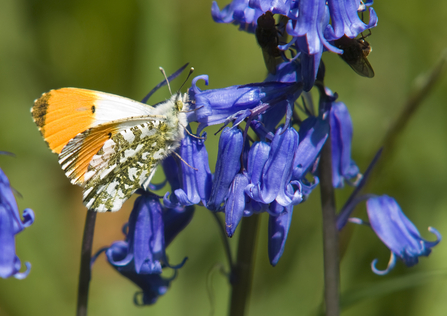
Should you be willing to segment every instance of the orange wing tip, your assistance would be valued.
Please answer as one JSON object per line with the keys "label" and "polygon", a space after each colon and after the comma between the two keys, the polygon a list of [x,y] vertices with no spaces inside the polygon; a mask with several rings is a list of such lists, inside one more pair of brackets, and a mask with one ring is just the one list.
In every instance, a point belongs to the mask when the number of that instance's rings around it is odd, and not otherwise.
{"label": "orange wing tip", "polygon": [[60,154],[62,150],[72,138],[90,128],[95,120],[95,111],[96,113],[95,102],[99,97],[97,92],[89,90],[73,88],[61,88],[63,89],[52,90],[44,94],[34,102],[34,105],[31,110],[32,116],[42,135],[52,151],[56,153]]}

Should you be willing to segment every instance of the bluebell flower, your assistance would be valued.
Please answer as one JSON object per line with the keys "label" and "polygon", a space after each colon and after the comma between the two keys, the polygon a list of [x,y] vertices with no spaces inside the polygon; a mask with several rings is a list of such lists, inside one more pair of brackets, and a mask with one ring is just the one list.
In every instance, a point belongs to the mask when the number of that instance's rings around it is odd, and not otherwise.
{"label": "bluebell flower", "polygon": [[5,278],[14,277],[18,279],[23,279],[30,273],[31,264],[27,262],[25,264],[27,269],[24,273],[19,272],[21,268],[21,264],[20,260],[16,254],[15,247],[15,235],[19,233],[34,222],[34,212],[30,209],[25,209],[22,215],[24,220],[21,220],[17,204],[15,199],[8,179],[2,170],[0,168],[0,277]]}
{"label": "bluebell flower", "polygon": [[144,192],[135,202],[134,207],[129,218],[129,231],[127,237],[129,248],[129,258],[133,257],[135,264],[135,270],[138,274],[142,269],[147,273],[161,273],[162,269],[162,263],[167,263],[165,251],[164,230],[164,224],[162,218],[163,208],[159,201],[158,197]]}
{"label": "bluebell flower", "polygon": [[270,262],[272,266],[276,265],[284,252],[285,244],[290,226],[292,218],[293,212],[293,204],[285,207],[275,202],[271,203],[269,208],[271,213],[276,213],[276,215],[270,214],[269,218],[268,229],[268,253]]}
{"label": "bluebell flower", "polygon": [[[353,39],[366,30],[377,26],[378,18],[373,8],[369,8],[369,21],[367,25],[359,18],[358,13],[359,10],[364,10],[365,8],[359,5],[359,0],[329,0],[328,3],[331,19],[331,25],[325,29],[325,34],[326,38],[331,41],[346,36]],[[373,1],[365,3],[370,6]]]}
{"label": "bluebell flower", "polygon": [[[176,275],[176,270],[183,266],[186,259],[177,266],[170,266],[166,259],[165,249],[180,231],[184,229],[192,218],[194,211],[194,206],[170,208],[163,208],[159,201],[157,196],[147,192],[142,192],[142,196],[136,199],[128,224],[124,226],[127,230],[125,240],[115,242],[109,247],[102,248],[92,258],[93,263],[101,252],[105,252],[107,260],[117,271],[140,287],[142,291],[135,294],[134,300],[137,305],[146,305],[155,303],[159,296],[163,295]],[[161,277],[161,271],[169,267],[175,270],[174,275],[170,278]]]}
{"label": "bluebell flower", "polygon": [[299,136],[300,140],[294,160],[293,179],[300,180],[304,179],[304,178],[308,172],[315,168],[315,164],[323,146],[328,138],[329,132],[329,123],[327,119],[323,119],[319,117],[310,116],[302,122],[299,131]]}
{"label": "bluebell flower", "polygon": [[228,197],[230,187],[236,175],[240,172],[241,166],[240,158],[243,148],[243,136],[241,131],[237,128],[227,128],[222,131],[219,142],[219,146],[215,172],[212,185],[211,195],[207,205],[207,208],[214,211],[222,210],[223,205]]}
{"label": "bluebell flower", "polygon": [[[174,207],[177,205],[192,205],[201,202],[206,205],[209,199],[211,190],[212,177],[208,161],[208,154],[204,142],[206,135],[205,133],[202,138],[190,136],[188,133],[182,141],[178,150],[179,155],[185,161],[180,161],[177,163],[173,157],[164,160],[162,164],[167,178],[173,192],[169,198],[167,192],[164,199],[164,205],[168,207]],[[179,169],[178,163],[181,165]]]}
{"label": "bluebell flower", "polygon": [[372,197],[367,200],[367,210],[369,221],[371,227],[377,235],[391,251],[391,257],[387,268],[381,271],[376,268],[377,258],[372,263],[372,270],[377,274],[386,274],[395,266],[396,257],[401,259],[409,268],[418,263],[418,256],[428,256],[431,252],[431,248],[437,245],[441,240],[441,236],[436,229],[429,227],[429,231],[433,233],[437,238],[435,242],[430,242],[423,239],[415,226],[405,215],[395,200],[387,195],[376,197]]}
{"label": "bluebell flower", "polygon": [[244,172],[236,175],[233,180],[229,189],[228,197],[225,203],[225,217],[226,231],[228,236],[232,237],[244,213],[248,199],[245,193],[245,189],[249,183],[249,179],[247,174]]}
{"label": "bluebell flower", "polygon": [[283,206],[294,205],[298,204],[302,201],[302,197],[299,183],[295,182],[291,182],[295,154],[298,147],[299,137],[297,132],[292,128],[288,128],[283,133],[281,128],[277,130],[271,145],[268,158],[265,162],[259,183],[250,183],[245,190],[248,196],[254,200],[261,203],[268,204],[274,201]]}
{"label": "bluebell flower", "polygon": [[336,188],[343,188],[345,180],[349,180],[357,178],[360,176],[359,169],[355,163],[351,158],[351,146],[353,130],[352,121],[347,108],[345,104],[341,102],[333,102],[330,112],[330,127],[332,156],[332,176],[333,186]]}
{"label": "bluebell flower", "polygon": [[214,1],[212,8],[212,16],[215,21],[221,23],[233,23],[239,25],[241,30],[245,30],[251,33],[255,33],[257,26],[257,18],[267,12],[286,16],[289,20],[286,27],[287,34],[293,37],[289,43],[278,45],[279,49],[285,51],[291,48],[295,49],[301,61],[301,77],[304,84],[304,90],[309,91],[314,84],[319,67],[322,53],[327,50],[341,55],[344,51],[336,47],[333,42],[342,37],[355,38],[361,33],[376,26],[378,21],[377,15],[373,9],[369,7],[369,21],[366,25],[359,17],[358,12],[366,10],[366,6],[372,5],[372,1],[363,2],[354,0],[311,0],[305,1],[287,0],[283,1],[267,0],[234,0],[221,11]]}
{"label": "bluebell flower", "polygon": [[299,83],[265,82],[239,86],[234,86],[218,89],[202,90],[198,88],[196,84],[198,80],[202,79],[208,85],[208,76],[205,75],[196,77],[192,81],[192,87],[189,91],[189,99],[195,103],[195,111],[189,114],[188,121],[196,121],[200,123],[198,133],[206,126],[224,123],[228,123],[230,119],[237,119],[239,114],[245,118],[250,114],[250,110],[255,109],[256,107],[265,105],[273,107],[278,103],[283,101],[287,101],[292,105],[301,91],[302,85]]}

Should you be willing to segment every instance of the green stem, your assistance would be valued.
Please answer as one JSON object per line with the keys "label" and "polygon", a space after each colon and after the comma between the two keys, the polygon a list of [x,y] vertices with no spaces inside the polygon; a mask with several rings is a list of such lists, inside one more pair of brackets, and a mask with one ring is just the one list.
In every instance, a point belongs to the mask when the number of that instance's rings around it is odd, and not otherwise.
{"label": "green stem", "polygon": [[77,316],[87,316],[87,309],[89,286],[90,281],[91,277],[91,267],[92,247],[93,239],[96,217],[96,211],[92,210],[88,210],[86,216],[83,238],[82,243],[80,268],[78,289]]}
{"label": "green stem", "polygon": [[323,234],[324,271],[324,284],[325,286],[324,295],[326,311],[326,316],[339,316],[339,252],[338,231],[336,227],[336,213],[334,191],[332,183],[331,147],[331,140],[328,138],[322,150],[321,159],[319,165],[319,172],[322,208]]}
{"label": "green stem", "polygon": [[259,222],[259,215],[254,215],[249,217],[244,217],[241,222],[241,230],[238,243],[237,261],[233,267],[230,280],[232,287],[231,300],[230,304],[229,315],[234,316],[243,316],[246,311],[246,307],[250,295],[253,277],[255,252]]}

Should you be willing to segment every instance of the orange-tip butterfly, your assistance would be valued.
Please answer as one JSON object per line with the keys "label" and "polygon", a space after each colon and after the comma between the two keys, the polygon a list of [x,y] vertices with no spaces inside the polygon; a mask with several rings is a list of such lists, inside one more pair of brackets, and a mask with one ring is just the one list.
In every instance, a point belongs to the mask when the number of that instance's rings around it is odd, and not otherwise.
{"label": "orange-tip butterfly", "polygon": [[32,116],[42,135],[52,151],[59,155],[59,163],[72,183],[83,187],[83,201],[87,208],[102,212],[119,210],[124,202],[140,187],[147,188],[159,162],[179,147],[187,122],[185,111],[188,110],[187,95],[175,94],[168,100],[153,107],[127,98],[102,92],[75,88],[62,88],[45,93],[35,101],[31,110]]}

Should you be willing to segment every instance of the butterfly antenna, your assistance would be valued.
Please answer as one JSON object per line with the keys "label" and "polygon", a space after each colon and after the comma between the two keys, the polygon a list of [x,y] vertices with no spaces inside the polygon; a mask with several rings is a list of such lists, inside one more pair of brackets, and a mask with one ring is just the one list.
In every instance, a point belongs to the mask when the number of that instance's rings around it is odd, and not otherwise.
{"label": "butterfly antenna", "polygon": [[189,167],[194,170],[197,171],[198,171],[198,169],[193,167],[186,162],[181,156],[174,151],[173,154],[174,154],[184,163]]}
{"label": "butterfly antenna", "polygon": [[206,138],[204,137],[197,136],[191,133],[187,128],[188,127],[186,127],[181,124],[179,124],[183,127],[187,134],[194,138],[204,140],[206,140]]}
{"label": "butterfly antenna", "polygon": [[172,93],[169,81],[166,74],[164,69],[161,67],[159,67],[159,69],[162,73],[166,81],[170,94],[172,95]]}
{"label": "butterfly antenna", "polygon": [[178,95],[180,91],[186,83],[191,75],[194,71],[194,69],[195,68],[191,67],[189,73],[187,77],[180,87],[177,92]]}

